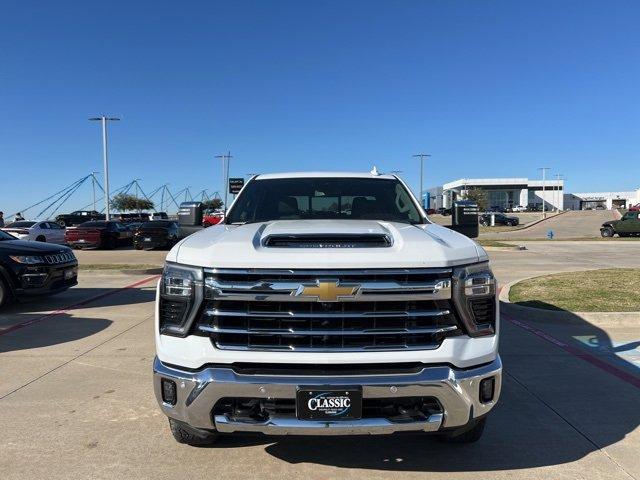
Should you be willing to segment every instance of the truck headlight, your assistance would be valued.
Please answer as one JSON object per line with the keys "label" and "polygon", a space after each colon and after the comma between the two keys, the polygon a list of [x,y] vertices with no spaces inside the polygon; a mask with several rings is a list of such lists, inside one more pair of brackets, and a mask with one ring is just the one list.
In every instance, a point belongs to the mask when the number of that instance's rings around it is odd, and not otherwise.
{"label": "truck headlight", "polygon": [[178,336],[186,336],[201,306],[203,295],[203,272],[202,268],[167,262],[164,268],[160,284],[159,317],[160,333]]}
{"label": "truck headlight", "polygon": [[496,316],[496,280],[487,262],[484,262],[454,269],[453,276],[453,301],[469,335],[473,337],[495,334]]}

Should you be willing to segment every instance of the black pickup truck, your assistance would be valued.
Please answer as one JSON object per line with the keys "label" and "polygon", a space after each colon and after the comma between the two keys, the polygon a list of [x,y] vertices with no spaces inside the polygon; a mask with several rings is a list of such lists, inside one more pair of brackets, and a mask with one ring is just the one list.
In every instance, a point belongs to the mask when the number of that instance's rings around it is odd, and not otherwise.
{"label": "black pickup truck", "polygon": [[636,211],[627,211],[620,220],[608,221],[603,224],[600,229],[602,237],[612,237],[617,233],[619,237],[640,236],[640,212]]}
{"label": "black pickup truck", "polygon": [[62,226],[62,227],[73,226],[93,220],[105,220],[105,215],[100,213],[96,211],[90,211],[78,210],[80,211],[75,211],[68,214],[61,214],[55,217],[55,222]]}

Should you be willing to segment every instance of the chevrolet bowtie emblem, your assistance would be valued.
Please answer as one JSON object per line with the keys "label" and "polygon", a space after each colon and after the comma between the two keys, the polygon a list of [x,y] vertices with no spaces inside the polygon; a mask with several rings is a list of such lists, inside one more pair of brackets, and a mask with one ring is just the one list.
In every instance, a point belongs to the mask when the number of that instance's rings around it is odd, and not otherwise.
{"label": "chevrolet bowtie emblem", "polygon": [[301,284],[295,294],[296,296],[315,297],[322,302],[335,302],[342,298],[355,296],[360,287],[359,285],[340,285],[338,281],[319,281],[314,284]]}

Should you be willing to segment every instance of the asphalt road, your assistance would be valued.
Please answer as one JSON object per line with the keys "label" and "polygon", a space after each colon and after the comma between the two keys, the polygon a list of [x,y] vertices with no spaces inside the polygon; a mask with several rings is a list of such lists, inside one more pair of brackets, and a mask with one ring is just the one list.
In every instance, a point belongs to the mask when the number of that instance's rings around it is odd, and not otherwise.
{"label": "asphalt road", "polygon": [[[505,372],[502,397],[479,444],[463,446],[445,445],[428,436],[316,438],[228,437],[212,448],[193,448],[175,443],[155,402],[151,386],[151,362],[154,354],[153,337],[154,277],[82,271],[80,286],[51,299],[11,307],[0,315],[0,469],[3,479],[132,478],[315,478],[386,479],[392,478],[493,479],[619,479],[640,478],[640,447],[640,373],[625,355],[639,345],[640,327],[594,326],[578,320],[571,326],[529,320],[503,307],[501,349]],[[502,283],[531,275],[562,270],[640,265],[633,242],[531,242],[525,252],[491,252],[496,274]]]}

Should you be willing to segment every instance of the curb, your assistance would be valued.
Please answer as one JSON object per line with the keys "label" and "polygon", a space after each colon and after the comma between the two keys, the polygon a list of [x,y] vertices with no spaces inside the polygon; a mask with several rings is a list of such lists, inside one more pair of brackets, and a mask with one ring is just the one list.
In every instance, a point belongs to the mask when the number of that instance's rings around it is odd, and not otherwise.
{"label": "curb", "polygon": [[509,299],[509,293],[512,286],[525,280],[549,275],[549,274],[520,278],[519,280],[507,283],[500,288],[499,299],[504,308],[518,314],[526,316],[528,320],[532,320],[542,323],[556,324],[560,321],[566,324],[571,324],[582,325],[585,321],[595,326],[602,327],[609,327],[613,326],[624,327],[636,327],[640,322],[640,312],[576,312],[549,310],[519,305],[511,303]]}
{"label": "curb", "polygon": [[523,251],[527,250],[526,246],[521,245],[517,245],[509,247],[484,246],[480,245],[485,251]]}

